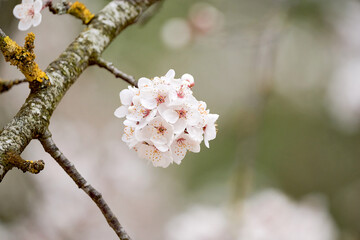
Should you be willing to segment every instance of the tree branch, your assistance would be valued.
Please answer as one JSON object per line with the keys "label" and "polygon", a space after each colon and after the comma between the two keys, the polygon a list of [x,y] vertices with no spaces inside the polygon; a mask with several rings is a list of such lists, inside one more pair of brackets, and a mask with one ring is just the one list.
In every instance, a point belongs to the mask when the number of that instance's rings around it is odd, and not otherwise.
{"label": "tree branch", "polygon": [[51,136],[52,136],[49,130],[45,130],[47,131],[39,139],[45,151],[51,155],[56,161],[73,180],[80,189],[81,189],[91,198],[101,211],[110,226],[115,232],[120,240],[131,240],[130,236],[126,232],[124,228],[123,228],[114,214],[106,202],[103,198],[100,192],[99,192],[89,184],[87,182],[77,170],[73,164],[69,161],[59,149],[54,142]]}
{"label": "tree branch", "polygon": [[[51,82],[51,85],[34,81],[30,83],[30,93],[22,107],[16,115],[4,128],[0,134],[0,178],[6,175],[1,171],[4,167],[9,165],[6,158],[7,153],[11,151],[16,154],[20,155],[30,141],[44,134],[47,129],[51,117],[54,111],[61,100],[70,87],[74,84],[80,75],[90,64],[90,60],[100,55],[117,35],[128,26],[135,22],[139,15],[143,12],[150,6],[160,0],[114,0],[106,6],[94,17],[90,23],[68,47],[63,53],[46,68],[45,72]],[[1,30],[0,32],[0,45],[5,35]]]}
{"label": "tree branch", "polygon": [[16,85],[23,83],[28,81],[25,79],[8,80],[6,80],[0,79],[0,93],[1,93],[5,92],[9,90],[15,85]]}
{"label": "tree branch", "polygon": [[96,65],[97,65],[102,68],[104,68],[114,75],[116,78],[120,78],[124,80],[133,86],[137,86],[137,82],[133,76],[128,75],[125,73],[116,68],[112,63],[105,60],[103,58],[97,57],[92,60],[91,64]]}

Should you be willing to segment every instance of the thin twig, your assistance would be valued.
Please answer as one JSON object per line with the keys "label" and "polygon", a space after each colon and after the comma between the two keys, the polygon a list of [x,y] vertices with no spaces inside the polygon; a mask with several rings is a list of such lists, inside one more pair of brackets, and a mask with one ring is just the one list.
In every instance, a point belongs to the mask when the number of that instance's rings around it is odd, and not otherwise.
{"label": "thin twig", "polygon": [[1,93],[5,92],[9,90],[15,85],[16,85],[23,83],[28,81],[25,79],[8,80],[6,80],[0,79],[0,93]]}
{"label": "thin twig", "polygon": [[92,60],[92,65],[97,65],[100,67],[104,68],[113,74],[116,78],[120,78],[124,80],[133,86],[137,86],[137,83],[134,77],[126,74],[115,67],[112,63],[105,60],[102,58],[98,57]]}
{"label": "thin twig", "polygon": [[58,148],[54,142],[51,136],[52,136],[48,129],[43,136],[39,139],[45,151],[51,155],[70,177],[71,177],[78,187],[82,189],[95,203],[101,211],[110,226],[116,233],[120,240],[131,240],[130,236],[126,232],[106,202],[103,198],[100,192],[99,192],[89,184],[87,182],[81,175],[77,170],[74,165],[70,162]]}

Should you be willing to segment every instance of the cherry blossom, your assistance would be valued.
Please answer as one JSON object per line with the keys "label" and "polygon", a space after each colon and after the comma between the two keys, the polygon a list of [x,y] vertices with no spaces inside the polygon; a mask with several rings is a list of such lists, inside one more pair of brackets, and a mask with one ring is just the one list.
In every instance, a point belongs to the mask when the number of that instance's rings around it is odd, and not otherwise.
{"label": "cherry blossom", "polygon": [[151,161],[155,167],[161,167],[165,168],[169,166],[172,161],[172,156],[170,151],[164,152],[159,151],[155,146],[144,143],[142,143],[137,146],[137,150],[140,157],[147,159]]}
{"label": "cherry blossom", "polygon": [[173,161],[178,164],[180,164],[182,159],[185,157],[187,150],[188,150],[195,153],[200,152],[200,141],[195,141],[195,140],[191,138],[189,134],[182,133],[181,135],[176,138],[171,146],[171,150],[173,155]]}
{"label": "cherry blossom", "polygon": [[143,141],[150,142],[154,144],[156,148],[162,152],[165,152],[169,150],[169,145],[172,141],[174,136],[173,130],[173,126],[171,125],[167,122],[161,117],[156,117],[146,126],[142,129],[142,131],[137,132],[136,137],[139,141]]}
{"label": "cherry blossom", "polygon": [[132,87],[125,89],[120,92],[120,99],[122,106],[116,109],[114,113],[117,118],[125,118],[123,124],[125,125],[124,132],[122,139],[128,146],[136,151],[140,157],[149,160],[156,167],[167,167],[172,163],[180,164],[188,151],[196,153],[200,151],[200,145],[203,140],[206,146],[209,147],[209,141],[215,139],[216,135],[216,121],[220,115],[210,113],[206,108],[206,103],[202,101],[198,101],[193,95],[192,88],[195,82],[193,76],[189,74],[185,74],[180,78],[175,78],[175,71],[170,69],[165,75],[151,79],[143,77],[138,80],[138,88]]}
{"label": "cherry blossom", "polygon": [[13,8],[13,13],[16,18],[20,19],[20,21],[18,25],[18,29],[23,31],[27,30],[32,26],[36,27],[40,24],[42,17],[41,13],[40,12],[42,9],[42,0],[22,0],[22,3],[15,6],[14,10]]}

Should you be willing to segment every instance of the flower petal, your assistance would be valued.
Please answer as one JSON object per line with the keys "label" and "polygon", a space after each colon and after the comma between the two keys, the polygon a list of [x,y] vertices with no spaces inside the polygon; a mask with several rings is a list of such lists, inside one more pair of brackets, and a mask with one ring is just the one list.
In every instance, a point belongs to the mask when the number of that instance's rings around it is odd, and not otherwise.
{"label": "flower petal", "polygon": [[143,99],[143,97],[140,101],[143,106],[148,109],[153,109],[157,106],[157,102],[155,98],[147,99]]}
{"label": "flower petal", "polygon": [[217,114],[209,114],[208,113],[207,118],[208,123],[212,123],[212,124],[216,122],[219,117],[219,115]]}
{"label": "flower petal", "polygon": [[206,128],[205,132],[204,137],[205,138],[208,140],[212,140],[216,138],[216,129],[215,125],[208,125]]}
{"label": "flower petal", "polygon": [[168,109],[164,111],[161,115],[166,121],[172,124],[174,124],[179,118],[179,114],[175,111],[172,109]]}
{"label": "flower petal", "polygon": [[35,13],[32,21],[32,25],[35,27],[39,25],[40,24],[42,19],[42,15],[39,13]]}
{"label": "flower petal", "polygon": [[114,115],[119,118],[121,118],[125,117],[128,112],[128,107],[122,106],[121,106],[115,110]]}
{"label": "flower petal", "polygon": [[34,0],[22,0],[22,4],[24,5],[27,4],[25,5],[30,5],[31,3],[31,6],[34,2]]}
{"label": "flower petal", "polygon": [[186,120],[182,119],[179,119],[174,125],[174,133],[177,134],[181,133],[185,130],[186,126],[187,125]]}
{"label": "flower petal", "polygon": [[197,141],[200,141],[200,143],[203,139],[203,133],[204,133],[202,128],[196,127],[187,127],[187,130],[190,137],[191,138]]}
{"label": "flower petal", "polygon": [[121,91],[119,95],[120,95],[120,100],[123,105],[127,105],[130,106],[132,102],[132,97],[133,99],[134,94],[131,90],[127,89],[125,89]]}
{"label": "flower petal", "polygon": [[16,18],[21,19],[25,18],[27,15],[28,8],[21,4],[17,4],[13,10],[13,14]]}
{"label": "flower petal", "polygon": [[29,18],[24,18],[26,19],[21,19],[18,25],[18,29],[22,31],[28,30],[31,27],[32,23],[31,19]]}
{"label": "flower petal", "polygon": [[154,143],[155,147],[161,152],[167,152],[169,150],[169,146],[168,146],[165,144],[160,144]]}
{"label": "flower petal", "polygon": [[150,79],[143,77],[138,80],[138,85],[139,89],[143,88],[144,87],[149,87],[153,86],[153,83]]}
{"label": "flower petal", "polygon": [[151,161],[155,167],[161,167],[165,168],[169,166],[169,165],[173,160],[170,152],[161,152],[155,147],[151,145],[141,144],[138,148],[138,153],[140,157]]}
{"label": "flower petal", "polygon": [[193,86],[194,82],[194,77],[192,75],[188,74],[183,74],[185,75],[182,75],[181,79],[184,81],[188,82],[188,86]]}
{"label": "flower petal", "polygon": [[175,163],[180,164],[183,158],[185,157],[187,150],[185,146],[185,144],[180,144],[175,140],[171,147],[171,149],[173,160]]}
{"label": "flower petal", "polygon": [[35,1],[33,6],[35,15],[36,13],[40,13],[40,12],[42,8],[42,0],[35,0]]}
{"label": "flower petal", "polygon": [[133,121],[126,119],[126,121],[125,119],[123,123],[125,126],[134,127],[134,128],[137,127],[137,125],[135,121]]}
{"label": "flower petal", "polygon": [[175,71],[172,69],[171,69],[166,73],[165,77],[167,78],[171,78],[172,80],[175,76]]}

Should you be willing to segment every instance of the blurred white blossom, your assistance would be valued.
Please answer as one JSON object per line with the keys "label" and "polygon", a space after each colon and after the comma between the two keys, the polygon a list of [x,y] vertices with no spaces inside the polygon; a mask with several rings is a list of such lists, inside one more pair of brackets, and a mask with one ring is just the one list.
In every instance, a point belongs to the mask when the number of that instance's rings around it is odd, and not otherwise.
{"label": "blurred white blossom", "polygon": [[335,22],[336,32],[339,36],[337,44],[339,44],[336,50],[338,61],[332,78],[327,88],[327,101],[329,110],[343,130],[350,132],[358,131],[360,124],[360,82],[359,78],[360,72],[360,38],[358,21],[360,20],[360,3],[353,1],[347,1],[344,5],[344,10],[339,20]]}
{"label": "blurred white blossom", "polygon": [[[329,214],[323,201],[318,201],[318,198],[312,197],[307,197],[307,201],[297,203],[291,200],[285,195],[279,191],[270,189],[259,192],[245,200],[242,205],[241,211],[234,210],[231,219],[223,208],[218,207],[196,206],[189,208],[186,212],[182,213],[170,220],[165,231],[166,239],[173,240],[215,240],[220,239],[227,240],[229,239],[244,240],[334,240],[337,236],[337,230],[335,225]],[[235,221],[235,219],[240,219],[240,221]]]}
{"label": "blurred white blossom", "polygon": [[331,112],[335,118],[343,128],[344,130],[349,131],[354,131],[358,129],[360,122],[360,78],[359,80],[360,72],[360,55],[358,58],[348,59],[340,64],[337,68],[334,75],[334,79],[330,83],[328,87],[328,106]]}
{"label": "blurred white blossom", "polygon": [[228,220],[225,215],[223,210],[215,207],[203,206],[193,206],[183,213],[173,218],[168,224],[166,230],[166,235],[165,239],[172,240],[216,240],[220,239],[225,240],[230,240],[228,225]]}
{"label": "blurred white blossom", "polygon": [[188,23],[185,19],[179,18],[172,18],[167,21],[162,28],[161,35],[161,37],[165,45],[170,48],[174,49],[178,49],[182,48],[186,46],[190,43],[191,39],[191,29]]}
{"label": "blurred white blossom", "polygon": [[201,34],[207,34],[215,31],[216,30],[220,30],[224,23],[224,17],[222,13],[216,8],[212,5],[208,3],[202,2],[197,2],[191,6],[189,13],[189,19],[191,24],[196,31],[197,32]]}
{"label": "blurred white blossom", "polygon": [[240,224],[238,240],[326,240],[332,240],[336,239],[336,230],[335,225],[325,207],[319,204],[314,206],[306,203],[298,203],[294,202],[281,192],[274,190],[267,190],[258,193],[246,200],[244,204],[241,224]]}

